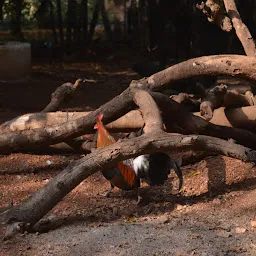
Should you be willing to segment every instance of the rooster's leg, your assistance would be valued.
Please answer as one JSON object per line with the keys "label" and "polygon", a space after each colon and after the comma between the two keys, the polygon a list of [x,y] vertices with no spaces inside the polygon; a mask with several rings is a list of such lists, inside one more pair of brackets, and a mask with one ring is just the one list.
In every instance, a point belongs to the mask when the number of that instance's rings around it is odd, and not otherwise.
{"label": "rooster's leg", "polygon": [[137,197],[137,201],[136,204],[139,204],[141,202],[142,198],[140,195],[139,187],[137,187],[136,190]]}
{"label": "rooster's leg", "polygon": [[104,197],[108,197],[111,192],[114,188],[115,187],[111,184],[110,183],[110,187],[105,193],[99,194]]}

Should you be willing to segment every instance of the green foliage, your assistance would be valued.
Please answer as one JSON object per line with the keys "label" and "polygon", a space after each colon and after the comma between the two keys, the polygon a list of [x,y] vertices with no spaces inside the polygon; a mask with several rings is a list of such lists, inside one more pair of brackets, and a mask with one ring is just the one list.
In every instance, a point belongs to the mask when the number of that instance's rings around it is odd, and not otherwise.
{"label": "green foliage", "polygon": [[[56,0],[22,0],[23,4],[22,5],[22,26],[27,29],[28,28],[50,28],[50,18],[49,20],[50,7],[51,3],[53,6],[55,18],[57,16],[56,9]],[[14,5],[18,2],[14,0],[5,0],[3,8],[3,21],[5,24],[9,24],[13,16],[14,9]],[[68,0],[62,0],[62,10],[63,20],[64,24],[67,24],[66,18],[67,16],[67,12]],[[88,0],[88,17],[91,21],[93,10],[96,0]],[[74,0],[76,3],[76,9],[73,15],[79,18],[81,7],[81,0]]]}
{"label": "green foliage", "polygon": [[[28,25],[34,22],[34,14],[40,2],[39,0],[22,0],[22,22],[24,25]],[[6,23],[10,23],[13,18],[15,19],[15,12],[17,1],[13,0],[6,0],[3,7],[3,19]]]}

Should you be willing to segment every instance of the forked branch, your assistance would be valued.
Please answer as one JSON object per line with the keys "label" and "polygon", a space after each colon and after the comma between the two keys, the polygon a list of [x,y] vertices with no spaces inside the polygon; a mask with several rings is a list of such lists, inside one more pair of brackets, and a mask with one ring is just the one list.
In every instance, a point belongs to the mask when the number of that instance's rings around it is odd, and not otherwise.
{"label": "forked branch", "polygon": [[156,103],[152,97],[147,91],[141,90],[136,90],[134,96],[135,103],[140,107],[145,124],[144,131],[145,133],[154,132],[160,132],[164,130],[163,124],[161,116],[160,111]]}
{"label": "forked branch", "polygon": [[[216,56],[201,57],[193,59],[177,64],[151,76],[151,77],[137,81],[133,81],[128,89],[127,89],[121,94],[86,116],[73,121],[67,122],[64,124],[24,131],[0,134],[0,153],[7,153],[27,149],[35,149],[40,146],[47,146],[78,137],[86,133],[92,133],[96,119],[100,113],[104,113],[104,120],[108,123],[113,121],[122,116],[135,107],[131,93],[131,89],[145,89],[155,91],[162,90],[166,86],[171,87],[172,83],[180,80],[203,75],[229,75],[247,79],[256,83],[256,74],[255,57],[251,57],[235,55],[220,55]],[[254,143],[255,148],[256,143]]]}

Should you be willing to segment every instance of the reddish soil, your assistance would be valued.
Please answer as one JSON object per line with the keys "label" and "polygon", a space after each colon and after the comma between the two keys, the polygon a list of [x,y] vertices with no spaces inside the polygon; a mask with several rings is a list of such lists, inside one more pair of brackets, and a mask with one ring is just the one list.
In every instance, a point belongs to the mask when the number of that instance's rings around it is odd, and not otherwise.
{"label": "reddish soil", "polygon": [[[123,192],[115,189],[109,198],[104,198],[98,195],[108,189],[108,184],[99,172],[84,181],[58,204],[45,218],[51,221],[42,233],[18,235],[11,240],[2,242],[0,246],[0,255],[106,255],[249,255],[256,255],[256,231],[251,222],[256,220],[256,168],[251,164],[227,157],[217,156],[207,158],[195,164],[182,167],[184,178],[184,186],[181,194],[176,196],[178,181],[173,172],[164,186],[150,187],[144,184],[141,190],[143,201],[141,205],[135,205],[136,199],[133,192]],[[109,56],[102,59],[85,62],[74,62],[62,65],[56,65],[37,64],[33,65],[33,73],[30,81],[18,84],[0,84],[0,123],[21,114],[39,111],[44,108],[49,101],[50,95],[56,87],[65,82],[72,82],[79,77],[96,80],[96,83],[89,83],[85,85],[67,108],[74,110],[89,110],[94,109],[121,92],[128,86],[130,81],[138,77],[129,68],[133,63],[120,54],[120,56]],[[3,212],[12,203],[18,205],[35,191],[44,185],[72,161],[83,156],[70,154],[54,155],[17,154],[13,154],[0,156],[0,211]],[[4,234],[5,226],[1,225],[0,235]]]}

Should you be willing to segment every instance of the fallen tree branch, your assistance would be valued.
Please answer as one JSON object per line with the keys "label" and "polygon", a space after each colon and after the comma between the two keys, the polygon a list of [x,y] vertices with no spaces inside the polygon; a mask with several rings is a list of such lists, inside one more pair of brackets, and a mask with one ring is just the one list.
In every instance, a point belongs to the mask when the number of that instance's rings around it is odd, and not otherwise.
{"label": "fallen tree branch", "polygon": [[150,133],[122,142],[118,142],[110,146],[97,149],[83,158],[75,161],[70,164],[60,173],[43,187],[36,192],[21,205],[10,209],[1,214],[0,221],[7,223],[23,222],[26,229],[33,226],[37,222],[48,212],[67,194],[86,178],[94,173],[99,169],[108,168],[123,160],[137,156],[142,154],[146,154],[158,151],[162,152],[174,150],[188,149],[210,151],[250,162],[256,162],[256,152],[248,148],[235,144],[232,142],[206,136],[194,135],[189,136],[179,135],[169,135],[163,132],[158,133]]}
{"label": "fallen tree branch", "polygon": [[223,106],[226,107],[232,107],[247,106],[251,106],[255,105],[256,102],[253,94],[249,91],[246,92],[245,95],[239,93],[235,90],[228,90],[223,99]]}
{"label": "fallen tree branch", "polygon": [[196,97],[193,95],[185,93],[180,93],[177,95],[172,95],[169,97],[178,103],[181,104],[186,107],[187,110],[191,112],[196,111],[200,108],[201,99]]}
{"label": "fallen tree branch", "polygon": [[[49,126],[65,123],[68,115],[68,120],[71,121],[87,116],[90,112],[67,112],[69,113],[59,111],[55,112],[41,113],[43,112],[36,113],[26,114],[13,119],[4,123],[0,127],[0,133],[7,132],[13,132],[17,131],[34,129]],[[115,131],[119,132],[121,131],[125,132],[129,132],[142,127],[145,124],[142,118],[141,111],[133,110],[114,121],[106,125],[107,129],[115,132]]]}
{"label": "fallen tree branch", "polygon": [[[210,122],[214,124],[223,126],[240,128],[255,132],[256,130],[256,106],[247,106],[249,107],[228,108],[226,109],[223,107],[215,110],[213,117]],[[5,132],[9,132],[18,131],[26,129],[31,129],[43,127],[54,124],[61,124],[65,122],[66,114],[65,112],[53,112],[49,113],[41,113],[27,114],[14,119],[3,124],[0,128],[1,133]],[[144,126],[144,121],[141,115],[141,112],[137,110],[133,110],[116,120],[106,125],[107,129],[112,132],[129,132],[137,130]],[[74,120],[87,115],[91,112],[69,112],[69,119]],[[193,114],[200,117],[202,115],[198,112]],[[168,131],[171,132],[170,128]]]}
{"label": "fallen tree branch", "polygon": [[256,50],[254,41],[250,32],[247,26],[243,23],[239,13],[236,7],[234,0],[223,0],[226,10],[229,16],[230,17],[236,32],[237,36],[242,44],[245,51],[246,55],[251,56],[255,56],[256,54]]}
{"label": "fallen tree branch", "polygon": [[[40,111],[43,112],[55,111],[59,110],[63,103],[67,103],[71,100],[75,93],[77,88],[79,87],[82,82],[85,82],[81,79],[77,79],[75,83],[74,84],[70,83],[67,83],[63,84],[56,89],[51,95],[51,102],[46,106],[44,110]],[[83,151],[83,148],[81,147],[82,143],[76,143],[78,142],[73,139],[68,139],[64,142],[69,146],[75,151],[80,152],[78,151]],[[68,122],[68,112],[66,112],[66,122]]]}
{"label": "fallen tree branch", "polygon": [[[191,133],[208,135],[208,134],[225,139],[233,138],[239,143],[246,145],[251,148],[255,148],[255,134],[244,130],[229,128],[232,127],[237,127],[255,131],[256,129],[255,113],[256,107],[247,107],[232,109],[227,109],[221,108],[215,111],[213,118],[210,123],[207,122],[200,117],[196,116],[186,111],[177,103],[171,100],[166,96],[159,94],[157,103],[164,110],[163,115],[167,130],[170,131],[178,131],[173,128],[173,122],[183,129],[183,133],[187,134]],[[122,117],[116,121],[107,125],[108,129],[115,131],[122,131],[133,122],[134,131],[145,126],[140,111],[132,111],[128,113],[129,117],[122,122]],[[85,149],[90,151],[90,145]],[[230,127],[224,127],[222,125],[228,126]],[[220,123],[222,126],[218,126]],[[7,133],[11,135],[13,133]],[[120,122],[121,126],[119,127]]]}
{"label": "fallen tree branch", "polygon": [[132,99],[129,88],[121,94],[105,104],[96,110],[91,112],[86,117],[82,117],[76,120],[64,123],[65,124],[51,126],[30,130],[21,131],[17,132],[5,133],[0,134],[0,153],[7,153],[27,149],[34,149],[40,146],[44,147],[45,146],[54,144],[74,138],[93,131],[93,127],[99,114],[102,113],[104,114],[104,119],[107,123],[113,121],[126,113],[132,109],[135,105]]}
{"label": "fallen tree branch", "polygon": [[146,91],[142,90],[137,90],[135,93],[134,98],[136,105],[138,105],[142,113],[143,118],[145,123],[144,132],[144,133],[155,132],[159,132],[164,131],[163,123],[162,120],[160,112],[158,107],[151,95]]}
{"label": "fallen tree branch", "polygon": [[208,121],[212,119],[213,115],[213,111],[221,106],[224,97],[227,91],[227,86],[225,85],[218,85],[208,91],[200,106],[200,112],[203,117]]}
{"label": "fallen tree branch", "polygon": [[[85,80],[79,79],[78,78],[74,84],[68,83],[66,83],[57,88],[51,95],[51,102],[47,105],[45,109],[40,112],[44,112],[55,111],[59,110],[63,103],[66,103],[71,100],[75,93],[77,88],[81,85],[82,82],[85,82]],[[65,140],[65,143],[75,151],[78,152],[83,152],[88,153],[88,151],[84,145],[84,143],[79,140],[80,141],[70,138],[69,138]],[[69,121],[68,116],[69,118],[68,112],[66,112],[66,122],[68,122]]]}
{"label": "fallen tree branch", "polygon": [[188,134],[200,134],[207,135],[228,140],[228,139],[232,139],[236,141],[236,143],[243,145],[250,148],[256,149],[255,142],[256,144],[256,134],[242,129],[220,126],[215,125],[191,113],[186,111],[181,105],[170,99],[166,96],[160,93],[152,92],[151,94],[155,100],[162,111],[163,117],[165,124],[168,131],[172,130],[173,126],[173,122],[184,130]]}
{"label": "fallen tree branch", "polygon": [[133,81],[128,89],[127,89],[121,94],[91,113],[74,121],[72,121],[59,125],[26,131],[0,134],[0,153],[7,153],[27,149],[34,149],[40,146],[44,146],[54,144],[74,138],[86,133],[93,133],[93,126],[97,117],[100,113],[104,113],[104,119],[107,123],[115,120],[134,108],[134,104],[131,93],[131,88],[139,89],[158,90],[162,89],[167,85],[171,86],[171,83],[180,80],[203,75],[220,75],[222,74],[235,76],[256,82],[256,77],[254,74],[256,73],[255,58],[251,57],[235,55],[217,55],[192,59],[173,66],[153,75],[146,79],[142,79],[138,81]]}
{"label": "fallen tree branch", "polygon": [[188,60],[175,65],[168,68],[151,76],[146,79],[145,78],[138,81],[133,81],[130,85],[142,89],[149,89],[153,91],[159,91],[163,89],[168,86],[168,88],[172,88],[172,84],[176,84],[174,82],[181,80],[195,77],[199,77],[203,75],[212,75],[210,76],[226,75],[244,79],[252,82],[252,90],[254,90],[256,81],[255,72],[256,72],[255,61],[255,57],[252,57],[240,55],[215,55],[211,56],[206,56]]}
{"label": "fallen tree branch", "polygon": [[[215,110],[214,113],[213,117],[210,121],[212,124],[225,126],[228,127],[233,127],[245,129],[251,131],[255,133],[256,131],[256,106],[250,106],[252,107],[231,108],[227,108],[227,109],[223,107],[220,108]],[[200,113],[196,113],[194,114],[200,116]]]}
{"label": "fallen tree branch", "polygon": [[49,112],[59,110],[59,109],[64,102],[68,102],[72,97],[75,93],[77,88],[85,81],[81,79],[77,79],[75,83],[74,84],[70,83],[67,83],[63,84],[56,89],[51,95],[51,100],[50,102],[45,108],[42,112]]}

